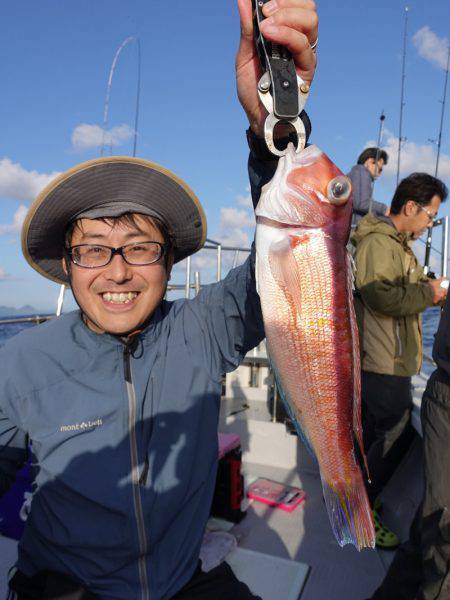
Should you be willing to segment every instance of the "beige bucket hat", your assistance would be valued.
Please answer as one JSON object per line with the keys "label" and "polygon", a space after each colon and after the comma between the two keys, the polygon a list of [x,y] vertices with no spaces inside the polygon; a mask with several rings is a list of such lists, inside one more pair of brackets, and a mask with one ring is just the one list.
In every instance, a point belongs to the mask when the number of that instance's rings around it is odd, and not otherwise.
{"label": "beige bucket hat", "polygon": [[118,216],[127,212],[139,212],[156,217],[165,223],[173,242],[175,263],[199,250],[205,242],[207,229],[205,213],[197,197],[188,185],[172,172],[157,164],[143,159],[123,156],[112,156],[99,158],[79,164],[53,180],[38,196],[29,209],[22,227],[22,251],[29,264],[42,275],[58,283],[68,283],[68,279],[61,267],[67,226],[81,215],[91,218]]}

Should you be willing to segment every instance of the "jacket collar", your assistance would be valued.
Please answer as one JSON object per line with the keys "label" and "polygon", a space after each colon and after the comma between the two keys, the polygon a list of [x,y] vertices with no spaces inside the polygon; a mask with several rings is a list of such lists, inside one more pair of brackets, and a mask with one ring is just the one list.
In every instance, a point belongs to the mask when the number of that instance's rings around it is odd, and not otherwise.
{"label": "jacket collar", "polygon": [[107,333],[100,334],[93,331],[86,325],[83,314],[80,310],[76,311],[78,314],[77,328],[81,336],[92,341],[99,346],[114,346],[127,345],[130,343],[140,341],[144,343],[151,343],[159,333],[164,316],[162,305],[165,301],[163,301],[158,306],[144,327],[126,337],[122,337]]}

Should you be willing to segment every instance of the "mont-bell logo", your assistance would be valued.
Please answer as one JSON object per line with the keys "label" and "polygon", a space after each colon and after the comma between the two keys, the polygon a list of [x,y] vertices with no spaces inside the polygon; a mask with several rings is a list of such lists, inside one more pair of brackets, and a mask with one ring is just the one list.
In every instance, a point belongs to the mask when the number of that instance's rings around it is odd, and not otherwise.
{"label": "mont-bell logo", "polygon": [[60,431],[63,432],[80,431],[93,429],[101,426],[104,422],[100,418],[94,421],[87,420],[82,422],[69,425],[63,425],[60,427]]}

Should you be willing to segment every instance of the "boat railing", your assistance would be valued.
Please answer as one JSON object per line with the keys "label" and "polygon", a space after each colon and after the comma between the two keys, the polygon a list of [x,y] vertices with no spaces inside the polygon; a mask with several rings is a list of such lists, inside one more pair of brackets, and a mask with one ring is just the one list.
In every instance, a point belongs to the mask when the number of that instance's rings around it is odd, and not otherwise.
{"label": "boat railing", "polygon": [[[224,245],[217,241],[207,238],[203,250],[216,252],[215,280],[220,281],[222,277],[224,253],[233,253],[233,259],[231,268],[237,266],[241,253],[249,254],[251,248],[236,246],[230,246]],[[183,291],[186,298],[190,298],[193,290],[197,294],[200,290],[202,285],[200,270],[192,271],[192,257],[188,257],[183,261],[185,266],[184,273],[184,283],[178,284],[169,284],[167,288],[168,292],[173,291]],[[432,246],[432,250],[441,257],[441,276],[446,278],[448,271],[448,256],[449,246],[448,242],[449,224],[449,217],[445,216],[435,222],[434,227],[442,226],[442,236],[441,251]],[[56,315],[36,315],[28,317],[18,317],[14,318],[0,319],[0,325],[25,323],[32,322],[38,324],[61,314],[63,305],[66,286],[62,285],[58,297]],[[423,360],[428,363],[435,365],[433,358],[424,353]]]}
{"label": "boat railing", "polygon": [[[231,268],[237,266],[241,254],[246,254],[250,253],[250,248],[244,247],[224,245],[214,240],[207,238],[206,243],[201,250],[213,251],[216,253],[215,276],[215,281],[221,281],[224,264],[224,253],[233,253],[233,258]],[[185,266],[184,273],[184,283],[178,284],[172,283],[168,285],[167,292],[176,291],[183,291],[185,298],[189,299],[193,290],[197,295],[200,290],[202,285],[200,270],[193,271],[192,266],[192,257],[188,257],[183,261]]]}
{"label": "boat railing", "polygon": [[[448,256],[449,244],[448,240],[449,228],[449,218],[450,217],[446,216],[436,220],[433,225],[433,230],[437,227],[442,227],[442,231],[441,250],[435,247],[430,245],[429,251],[432,251],[440,257],[441,268],[440,271],[441,277],[447,277],[448,269]],[[426,245],[431,243],[431,237],[429,242],[425,242],[421,239],[418,240]],[[428,273],[429,271],[429,266],[430,265],[426,264],[425,268],[425,272]],[[428,263],[427,256],[424,263]]]}
{"label": "boat railing", "polygon": [[0,325],[20,324],[23,323],[32,323],[39,324],[44,322],[55,317],[55,315],[35,315],[27,317],[16,317],[12,318],[0,319]]}
{"label": "boat railing", "polygon": [[[237,246],[228,246],[211,239],[207,239],[205,245],[202,249],[216,252],[215,277],[216,281],[221,281],[224,264],[224,254],[234,253],[231,268],[237,266],[240,255],[250,253],[250,248]],[[180,284],[169,284],[167,290],[170,291],[183,291],[186,298],[190,298],[193,290],[195,291],[195,295],[200,291],[201,285],[201,276],[200,271],[193,271],[192,266],[191,257],[187,257],[184,261],[184,283]],[[64,302],[66,286],[61,284],[55,314],[26,316],[11,317],[0,319],[0,325],[6,325],[26,323],[32,323],[39,324],[60,315],[62,312]]]}
{"label": "boat railing", "polygon": [[[448,238],[449,234],[449,216],[445,216],[436,220],[433,225],[433,229],[437,227],[442,227],[441,246],[441,250],[431,245],[431,240],[430,243],[430,252],[433,252],[440,257],[440,277],[448,277],[448,262],[449,242]],[[423,352],[422,358],[424,362],[436,367],[436,363],[431,356]],[[429,266],[427,263],[425,271],[429,273]],[[427,244],[428,241],[419,240],[423,243]],[[425,262],[428,262],[427,256]]]}

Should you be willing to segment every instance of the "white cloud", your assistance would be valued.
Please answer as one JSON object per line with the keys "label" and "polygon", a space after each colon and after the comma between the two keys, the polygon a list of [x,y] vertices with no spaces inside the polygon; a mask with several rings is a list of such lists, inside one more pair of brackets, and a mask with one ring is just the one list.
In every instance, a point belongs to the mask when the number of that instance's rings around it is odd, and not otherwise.
{"label": "white cloud", "polygon": [[128,141],[134,136],[134,130],[126,124],[122,124],[105,131],[101,126],[93,124],[87,124],[83,123],[74,128],[71,139],[73,148],[77,151],[82,151],[93,148],[98,148],[103,145],[106,147],[110,146],[115,147],[119,146]]}
{"label": "white cloud", "polygon": [[[210,233],[209,237],[223,246],[244,248],[249,249],[254,235],[255,221],[251,199],[249,194],[236,196],[235,201],[236,206],[230,206],[222,207],[220,211],[220,221],[216,230]],[[194,272],[199,271],[202,285],[215,281],[217,272],[217,251],[213,248],[202,250],[192,257],[191,268],[191,283],[194,283]],[[248,257],[248,252],[241,251],[237,253],[233,251],[222,251],[222,278],[234,266],[241,264]],[[184,284],[187,264],[183,261],[175,266],[173,270],[174,279],[179,284]]]}
{"label": "white cloud", "polygon": [[49,174],[39,173],[36,171],[28,171],[22,167],[19,163],[12,162],[8,157],[0,159],[0,196],[2,196],[21,201],[29,201],[34,199],[37,195],[50,181],[60,174],[55,172]]}
{"label": "white cloud", "polygon": [[443,69],[447,69],[448,50],[450,41],[446,38],[441,38],[432,31],[429,26],[424,26],[416,32],[416,33],[413,37],[413,42],[417,49],[420,56],[435,65]]}
{"label": "white cloud", "polygon": [[250,214],[249,211],[242,209],[238,209],[234,207],[222,207],[221,210],[221,217],[220,226],[221,230],[226,230],[229,228],[235,228],[250,227],[254,226],[255,222],[254,216]]}
{"label": "white cloud", "polygon": [[0,281],[8,278],[8,275],[4,268],[0,266]]}
{"label": "white cloud", "polygon": [[210,269],[217,265],[217,252],[211,249],[203,250],[198,253],[193,257],[192,264],[193,269],[200,271],[206,269]]}
{"label": "white cloud", "polygon": [[251,243],[249,234],[242,229],[237,228],[233,228],[226,233],[222,235],[220,241],[225,246],[238,247],[249,248]]}
{"label": "white cloud", "polygon": [[[420,144],[407,140],[402,143],[401,151],[400,174],[402,177],[408,175],[413,172],[425,172],[434,175],[435,171],[437,151],[435,146],[431,144]],[[389,161],[382,174],[391,177],[395,177],[397,170],[398,138],[388,130],[385,131],[383,149],[389,154]],[[438,177],[442,179],[450,179],[450,155],[441,152],[440,156]],[[375,146],[377,143],[369,142],[366,146]]]}
{"label": "white cloud", "polygon": [[28,210],[25,205],[21,204],[15,213],[13,219],[13,223],[9,224],[0,224],[0,235],[15,233],[20,231],[24,220]]}
{"label": "white cloud", "polygon": [[[220,221],[216,230],[209,234],[209,238],[224,246],[250,249],[254,233],[255,223],[253,208],[249,194],[236,196],[234,202],[235,206],[225,206],[220,209]],[[214,282],[217,276],[217,250],[208,248],[202,250],[194,255],[191,262],[191,283],[193,285],[196,271],[200,272],[201,285]],[[249,253],[243,251],[237,252],[223,250],[221,268],[223,278],[231,268],[244,262]],[[186,274],[186,262],[182,261],[173,267],[173,283],[184,285]]]}
{"label": "white cloud", "polygon": [[251,243],[251,238],[255,225],[255,219],[251,202],[247,203],[247,197],[240,195],[236,197],[236,203],[240,206],[246,205],[250,207],[246,209],[233,206],[222,207],[217,239],[223,246],[240,247],[249,248]]}
{"label": "white cloud", "polygon": [[236,199],[237,204],[246,208],[253,208],[253,204],[249,185],[246,190],[246,195],[238,195]]}

